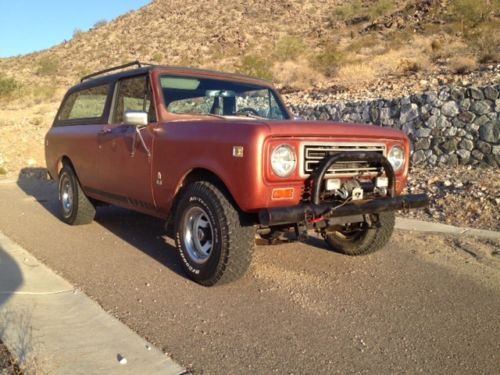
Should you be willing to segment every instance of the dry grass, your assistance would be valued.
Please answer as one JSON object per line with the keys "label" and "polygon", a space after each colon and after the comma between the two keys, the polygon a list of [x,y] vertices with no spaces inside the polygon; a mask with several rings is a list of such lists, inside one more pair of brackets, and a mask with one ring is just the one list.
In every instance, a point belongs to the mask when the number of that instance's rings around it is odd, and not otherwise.
{"label": "dry grass", "polygon": [[477,69],[478,63],[476,58],[472,56],[454,56],[448,64],[451,71],[457,74],[464,74],[468,73]]}
{"label": "dry grass", "polygon": [[308,66],[306,62],[302,61],[287,61],[283,62],[280,62],[274,65],[273,70],[273,77],[284,86],[294,89],[302,90],[308,88],[324,79],[320,74]]}
{"label": "dry grass", "polygon": [[373,65],[369,63],[354,63],[356,64],[351,64],[341,67],[338,72],[337,77],[340,83],[347,86],[355,86],[363,84],[367,82],[373,81],[377,76],[377,72]]}

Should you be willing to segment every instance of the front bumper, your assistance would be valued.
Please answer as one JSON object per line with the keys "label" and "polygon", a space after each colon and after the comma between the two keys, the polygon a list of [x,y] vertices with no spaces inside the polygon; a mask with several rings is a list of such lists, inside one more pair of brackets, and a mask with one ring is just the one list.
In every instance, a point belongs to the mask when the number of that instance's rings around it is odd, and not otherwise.
{"label": "front bumper", "polygon": [[[425,207],[430,203],[426,194],[395,196],[395,174],[391,164],[383,155],[373,152],[341,152],[324,158],[311,176],[312,180],[312,192],[311,202],[289,207],[266,208],[259,211],[259,221],[261,225],[270,226],[303,223],[307,224],[330,219],[351,216],[382,213],[388,211],[405,210]],[[321,201],[321,192],[323,181],[328,170],[335,162],[348,161],[368,161],[378,163],[384,170],[388,178],[388,191],[389,197],[380,198],[364,201],[357,201],[347,204],[330,203]]]}
{"label": "front bumper", "polygon": [[261,225],[270,226],[300,223],[312,223],[319,219],[324,220],[332,218],[370,214],[376,214],[388,211],[404,210],[427,207],[429,201],[426,194],[417,194],[415,195],[406,195],[395,197],[380,198],[368,201],[361,201],[358,203],[352,203],[336,207],[334,204],[322,203],[318,204],[308,203],[295,206],[263,209],[259,213],[259,220]]}

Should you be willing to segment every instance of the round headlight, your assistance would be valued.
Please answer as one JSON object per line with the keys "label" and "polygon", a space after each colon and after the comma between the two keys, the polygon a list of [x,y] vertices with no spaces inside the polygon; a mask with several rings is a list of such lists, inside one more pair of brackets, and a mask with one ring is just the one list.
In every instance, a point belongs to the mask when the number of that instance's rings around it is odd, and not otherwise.
{"label": "round headlight", "polygon": [[391,148],[387,158],[391,164],[395,172],[399,171],[404,165],[405,161],[405,157],[403,148],[400,146],[396,145]]}
{"label": "round headlight", "polygon": [[277,176],[285,178],[290,176],[294,171],[296,167],[296,156],[295,152],[291,146],[285,144],[277,147],[273,150],[271,157],[271,164],[272,170]]}

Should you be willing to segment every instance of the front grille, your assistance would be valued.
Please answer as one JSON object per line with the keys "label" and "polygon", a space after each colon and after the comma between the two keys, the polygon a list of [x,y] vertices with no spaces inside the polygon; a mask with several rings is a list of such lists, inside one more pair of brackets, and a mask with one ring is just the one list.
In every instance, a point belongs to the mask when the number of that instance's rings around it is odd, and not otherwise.
{"label": "front grille", "polygon": [[[338,152],[350,151],[355,152],[377,152],[385,155],[386,146],[383,144],[377,144],[367,143],[363,144],[357,143],[307,143],[302,145],[302,152],[301,173],[302,177],[306,177],[311,174],[321,161],[327,156],[333,155]],[[325,177],[344,176],[355,176],[362,175],[369,176],[376,175],[381,171],[381,167],[368,162],[346,161],[334,163],[327,173]]]}

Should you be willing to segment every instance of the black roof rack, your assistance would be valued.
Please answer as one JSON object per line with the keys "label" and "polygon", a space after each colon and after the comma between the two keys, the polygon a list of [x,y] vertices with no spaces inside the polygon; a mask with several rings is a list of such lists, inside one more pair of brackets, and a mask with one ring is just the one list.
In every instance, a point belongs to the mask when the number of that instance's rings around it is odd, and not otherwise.
{"label": "black roof rack", "polygon": [[146,66],[154,65],[152,64],[146,63],[142,63],[136,60],[136,61],[131,62],[121,65],[105,69],[85,76],[81,78],[80,82],[84,82],[83,81],[112,71],[117,70],[123,69],[132,66],[136,66],[139,68]]}

